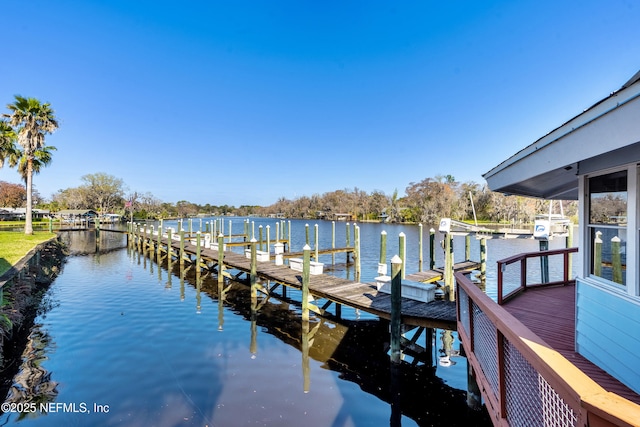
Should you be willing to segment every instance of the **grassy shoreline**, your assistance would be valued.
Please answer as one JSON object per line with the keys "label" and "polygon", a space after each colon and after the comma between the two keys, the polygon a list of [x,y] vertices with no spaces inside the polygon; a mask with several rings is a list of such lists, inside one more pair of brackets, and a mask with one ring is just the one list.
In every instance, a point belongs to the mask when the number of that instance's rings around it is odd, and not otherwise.
{"label": "grassy shoreline", "polygon": [[8,270],[31,250],[39,244],[48,240],[56,236],[56,234],[45,231],[34,231],[34,235],[26,235],[22,232],[16,232],[0,231],[0,275],[4,274]]}

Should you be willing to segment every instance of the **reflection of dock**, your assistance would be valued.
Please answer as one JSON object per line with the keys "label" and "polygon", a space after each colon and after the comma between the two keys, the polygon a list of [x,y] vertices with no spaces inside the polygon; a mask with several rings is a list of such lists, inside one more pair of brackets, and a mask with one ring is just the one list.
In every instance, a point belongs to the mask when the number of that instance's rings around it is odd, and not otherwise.
{"label": "reflection of dock", "polygon": [[[391,295],[378,291],[374,284],[363,283],[324,274],[310,275],[309,292],[312,297],[328,300],[322,307],[316,307],[316,311],[321,313],[327,310],[331,304],[335,304],[337,313],[343,305],[372,314],[387,320],[391,320]],[[456,323],[455,302],[438,300],[426,303],[402,297],[402,324],[432,328],[455,329]],[[255,274],[260,279],[277,283],[267,292],[270,292],[280,285],[296,289],[302,289],[302,273],[294,270],[285,265],[276,265],[270,261],[257,262]],[[180,252],[186,261],[197,263],[198,252],[200,257],[200,266],[213,270],[217,269],[219,264],[219,251],[190,244],[182,244],[177,240],[171,240],[169,252],[171,256],[181,258]],[[224,270],[234,270],[238,272],[228,277],[239,279],[244,273],[248,279],[251,272],[251,260],[245,256],[234,252],[226,251],[223,257]],[[160,250],[166,254],[168,238],[163,235],[159,240],[157,235],[138,233],[135,237],[142,250],[158,250],[156,245],[160,242]],[[443,275],[442,269],[419,273],[416,281],[432,281],[441,279]],[[456,271],[469,270],[477,267],[478,263],[461,263],[456,265]]]}

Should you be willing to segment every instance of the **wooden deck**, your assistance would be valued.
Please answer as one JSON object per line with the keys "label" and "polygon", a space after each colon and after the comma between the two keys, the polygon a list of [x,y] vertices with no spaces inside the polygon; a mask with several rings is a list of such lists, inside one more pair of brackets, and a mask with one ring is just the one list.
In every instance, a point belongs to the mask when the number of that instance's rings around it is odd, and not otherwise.
{"label": "wooden deck", "polygon": [[503,307],[527,327],[606,390],[619,395],[635,403],[640,404],[640,395],[636,393],[576,352],[574,347],[575,339],[575,285],[529,289],[505,303]]}
{"label": "wooden deck", "polygon": [[[391,316],[391,295],[377,291],[375,284],[362,283],[336,277],[326,274],[310,276],[309,290],[311,295],[316,298],[321,298],[344,305],[390,320]],[[455,302],[439,300],[428,303],[402,298],[402,323],[406,325],[456,330],[456,309]],[[272,261],[258,262],[257,271],[257,276],[262,279],[282,284],[292,288],[301,289],[302,285],[302,273],[291,269],[285,265],[278,266]],[[243,255],[226,250],[223,261],[226,269],[232,269],[249,275],[251,269],[250,260]],[[202,261],[218,263],[218,251],[205,248],[201,248]],[[196,254],[196,246],[185,242],[184,252],[191,258]],[[179,241],[174,240],[170,243],[174,257],[179,253],[180,245]],[[442,277],[442,272],[425,272],[429,277],[436,276]],[[163,237],[161,241],[163,247],[167,246],[167,239]],[[466,268],[469,264],[461,263],[457,268]],[[151,238],[153,244],[157,244],[157,235]]]}

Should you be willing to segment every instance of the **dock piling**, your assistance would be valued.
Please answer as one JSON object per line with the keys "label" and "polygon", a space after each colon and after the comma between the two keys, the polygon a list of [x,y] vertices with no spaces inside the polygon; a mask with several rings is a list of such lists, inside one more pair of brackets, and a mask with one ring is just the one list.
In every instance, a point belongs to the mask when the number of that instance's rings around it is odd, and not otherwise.
{"label": "dock piling", "polygon": [[386,258],[387,234],[385,230],[384,229],[381,233],[380,240],[380,255],[379,264],[385,264],[386,266]]}
{"label": "dock piling", "polygon": [[401,307],[402,309],[401,296],[402,268],[403,260],[396,254],[391,260],[391,321],[390,328],[391,362],[397,364],[401,362]]}
{"label": "dock piling", "polygon": [[430,259],[430,265],[429,269],[432,270],[435,268],[435,229],[431,228],[430,231],[429,253]]}
{"label": "dock piling", "polygon": [[218,285],[222,284],[224,280],[223,271],[224,273],[224,236],[221,232],[218,236]]}
{"label": "dock piling", "polygon": [[399,257],[402,261],[401,276],[402,279],[405,279],[406,261],[406,236],[404,232],[399,233]]}
{"label": "dock piling", "polygon": [[308,304],[309,292],[310,270],[310,247],[308,244],[304,246],[303,250],[304,256],[303,254],[302,288],[302,321],[309,321],[309,309]]}

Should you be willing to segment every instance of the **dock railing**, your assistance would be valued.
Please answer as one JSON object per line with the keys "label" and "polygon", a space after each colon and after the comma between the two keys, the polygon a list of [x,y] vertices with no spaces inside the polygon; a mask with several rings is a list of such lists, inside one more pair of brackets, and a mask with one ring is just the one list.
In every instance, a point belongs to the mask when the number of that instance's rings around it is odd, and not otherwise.
{"label": "dock railing", "polygon": [[[497,261],[497,301],[500,306],[509,299],[524,291],[528,288],[574,284],[575,280],[569,278],[570,272],[570,254],[578,251],[577,247],[570,248],[533,252],[519,254],[502,260]],[[562,277],[560,280],[550,281],[543,283],[528,283],[528,260],[539,258],[542,264],[547,266],[542,268],[548,268],[548,260],[550,256],[563,256],[563,262]],[[507,266],[515,263],[520,263],[520,270],[519,285],[504,296],[504,274]]]}
{"label": "dock railing", "polygon": [[606,391],[489,297],[464,273],[456,273],[457,289],[457,331],[481,391],[489,413],[495,426],[637,426],[640,421],[640,407],[624,398]]}

